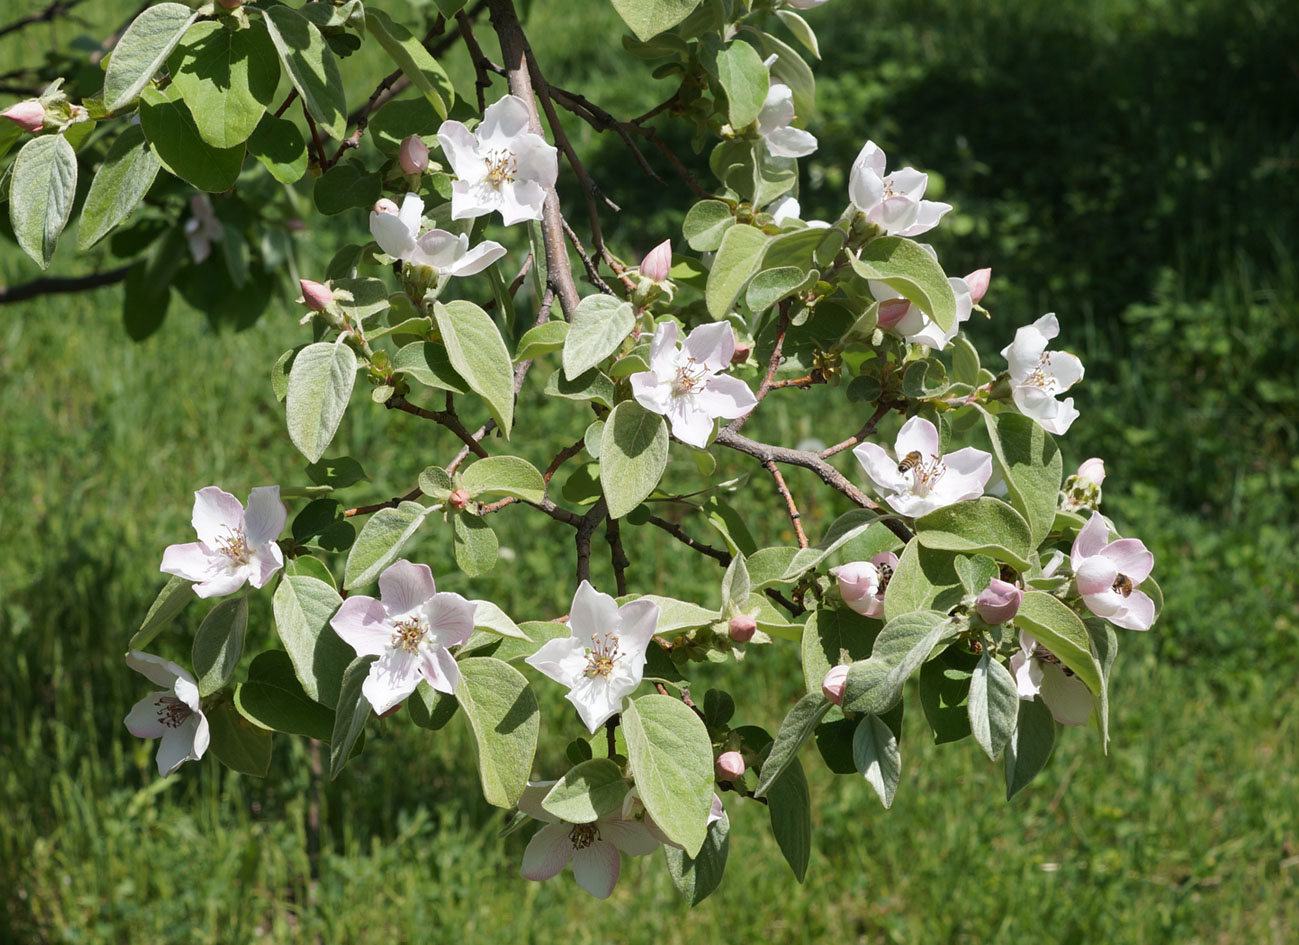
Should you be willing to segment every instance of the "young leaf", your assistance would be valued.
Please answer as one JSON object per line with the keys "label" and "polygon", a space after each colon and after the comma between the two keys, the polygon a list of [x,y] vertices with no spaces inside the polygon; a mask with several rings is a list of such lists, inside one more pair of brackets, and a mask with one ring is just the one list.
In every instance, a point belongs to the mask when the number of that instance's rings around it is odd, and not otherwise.
{"label": "young leaf", "polygon": [[400,503],[396,509],[381,509],[367,521],[350,552],[345,566],[344,587],[350,590],[372,583],[391,562],[396,559],[405,543],[424,521],[431,509],[412,501]]}
{"label": "young leaf", "polygon": [[819,45],[814,32],[804,18],[792,10],[784,9],[778,9],[776,12],[777,16],[798,41],[804,45],[812,54],[815,58],[820,59]]}
{"label": "young leaf", "polygon": [[369,673],[371,665],[378,657],[370,655],[358,657],[350,663],[344,674],[335,713],[335,718],[330,741],[329,774],[330,781],[336,779],[350,758],[354,746],[371,714],[371,705],[362,692],[363,684]]}
{"label": "young leaf", "polygon": [[1015,727],[1020,701],[1015,680],[1007,668],[999,661],[991,658],[985,649],[969,681],[968,712],[970,727],[976,741],[992,761],[996,760],[1001,754]]}
{"label": "young leaf", "polygon": [[253,132],[272,100],[279,80],[280,71],[274,48],[262,22],[254,22],[249,29],[230,29],[214,21],[201,21],[190,27],[169,62],[169,72],[195,120],[200,136],[215,148],[232,148],[243,144]]}
{"label": "young leaf", "polygon": [[768,72],[761,56],[753,46],[736,38],[716,53],[716,67],[718,79],[726,95],[729,122],[733,128],[740,129],[756,120],[766,97],[769,85]]}
{"label": "young leaf", "polygon": [[709,314],[715,319],[723,319],[731,312],[738,298],[756,269],[769,238],[761,230],[746,224],[738,224],[727,229],[722,238],[708,276],[705,293],[706,303]]}
{"label": "young leaf", "polygon": [[393,373],[406,374],[423,385],[457,394],[468,394],[470,390],[469,384],[456,371],[444,345],[431,342],[418,341],[401,347],[393,357],[392,366]]}
{"label": "young leaf", "polygon": [[667,463],[668,451],[668,430],[662,416],[647,411],[634,401],[628,400],[618,404],[606,419],[600,446],[600,481],[611,518],[621,518],[647,498],[658,484]]}
{"label": "young leaf", "polygon": [[336,140],[345,138],[347,109],[341,74],[328,44],[315,26],[294,9],[280,4],[265,8],[264,17],[270,37],[295,89],[299,92],[309,112],[323,130]]}
{"label": "young leaf", "polygon": [[308,697],[297,680],[291,658],[281,650],[269,650],[258,655],[249,666],[247,681],[238,686],[235,693],[236,704],[244,717],[267,729],[306,736],[328,742],[332,736],[334,713]]}
{"label": "young leaf", "polygon": [[507,438],[511,429],[514,409],[513,364],[498,328],[487,313],[471,302],[459,300],[444,304],[434,303],[434,316],[453,368],[486,403],[489,411]]}
{"label": "young leaf", "polygon": [[699,5],[700,0],[612,0],[615,10],[639,40],[643,42],[675,26],[683,20]]}
{"label": "young leaf", "polygon": [[1021,572],[1029,570],[1028,556],[1033,549],[1028,523],[1012,506],[996,498],[985,496],[937,509],[919,518],[916,523],[917,540],[926,548],[966,553],[981,553],[1010,564]]}
{"label": "young leaf", "polygon": [[1056,732],[1056,724],[1049,710],[1041,700],[1037,699],[1020,705],[1017,728],[1006,745],[1004,771],[1008,801],[1024,787],[1028,785],[1045,766],[1053,749]]}
{"label": "young leaf", "polygon": [[579,401],[593,401],[607,407],[612,407],[616,397],[613,381],[606,375],[594,367],[572,381],[565,379],[562,369],[557,370],[547,379],[544,389],[545,396],[556,396]]}
{"label": "young leaf", "polygon": [[368,7],[365,14],[367,29],[442,118],[447,119],[449,109],[454,100],[454,88],[447,74],[419,40],[406,27],[395,23],[383,12],[373,7]]}
{"label": "young leaf", "polygon": [[248,604],[246,595],[224,599],[214,607],[200,624],[192,648],[192,661],[201,696],[207,696],[223,688],[232,678],[242,653],[248,617]]}
{"label": "young leaf", "polygon": [[722,590],[723,612],[729,604],[742,608],[748,601],[751,591],[751,583],[744,555],[736,553],[723,576]]}
{"label": "young leaf", "polygon": [[849,253],[849,260],[855,272],[863,278],[883,282],[915,304],[924,312],[944,331],[950,330],[956,321],[956,302],[954,292],[938,262],[916,242],[900,237],[883,237],[871,241],[863,249],[858,258]]}
{"label": "young leaf", "polygon": [[628,791],[628,786],[617,764],[607,758],[596,758],[578,764],[557,781],[541,802],[542,807],[551,814],[568,823],[589,823],[620,808]]}
{"label": "young leaf", "polygon": [[872,645],[879,631],[879,622],[856,613],[845,607],[835,608],[823,607],[813,612],[805,624],[801,640],[803,670],[807,692],[820,694],[823,680],[833,666],[869,658]]}
{"label": "young leaf", "polygon": [[193,583],[179,576],[171,576],[152,604],[140,627],[130,639],[127,649],[144,649],[155,639],[196,596],[193,590]]}
{"label": "young leaf", "polygon": [[157,155],[145,139],[143,130],[138,126],[129,126],[120,133],[109,149],[91,184],[78,222],[77,247],[81,251],[90,248],[129,216],[154,182],[161,163]]}
{"label": "young leaf", "polygon": [[949,552],[925,548],[917,541],[911,541],[904,548],[884,598],[886,621],[914,611],[923,610],[947,611],[960,602],[964,594],[960,579],[954,569],[955,555]]}
{"label": "young leaf", "polygon": [[461,679],[456,696],[470,723],[475,737],[481,782],[485,799],[492,805],[505,808],[513,807],[522,793],[531,771],[537,743],[540,720],[536,698],[520,671],[497,659],[476,657],[460,661]]}
{"label": "young leaf", "polygon": [[140,96],[140,125],[162,164],[168,171],[202,191],[217,193],[230,189],[236,182],[244,160],[244,145],[224,149],[214,147],[201,137],[194,119],[180,95],[179,91],[174,85],[167,90],[146,89]]}
{"label": "young leaf", "polygon": [[530,329],[519,339],[514,360],[516,364],[562,349],[570,327],[567,322],[555,320],[543,323]]}
{"label": "young leaf", "polygon": [[901,768],[900,751],[897,738],[893,730],[876,715],[865,715],[858,724],[853,737],[853,758],[858,771],[872,787],[886,809],[891,807],[900,780]]}
{"label": "young leaf", "polygon": [[719,886],[723,876],[729,852],[729,839],[730,825],[728,816],[723,810],[721,818],[708,825],[705,841],[696,857],[691,857],[678,848],[664,845],[664,851],[670,876],[677,889],[692,907],[699,904]]}
{"label": "young leaf", "polygon": [[331,585],[316,578],[304,575],[289,575],[282,580],[273,597],[273,607],[276,630],[292,661],[297,678],[310,698],[331,708],[337,705],[342,676],[355,653],[334,631],[329,622],[343,601]]}
{"label": "young leaf", "polygon": [[621,717],[632,773],[646,810],[666,836],[683,847],[688,855],[697,857],[706,837],[706,823],[713,796],[713,756],[708,732],[697,715],[680,701],[664,695],[646,695],[629,703]]}
{"label": "young leaf", "polygon": [[485,630],[498,635],[513,638],[527,642],[531,642],[531,638],[500,608],[492,602],[483,600],[472,601],[476,606],[473,620],[475,629]]}
{"label": "young leaf", "polygon": [[768,755],[761,768],[761,775],[754,791],[754,797],[763,797],[776,780],[796,757],[799,750],[832,705],[819,690],[804,695],[789,712],[783,720]]}
{"label": "young leaf", "polygon": [[454,542],[453,551],[456,563],[463,573],[470,577],[480,576],[491,571],[496,562],[499,548],[495,532],[483,518],[466,512],[461,512],[452,518]]}
{"label": "young leaf", "polygon": [[19,246],[43,269],[48,267],[57,243],[70,214],[76,190],[77,166],[75,151],[61,133],[31,138],[20,150],[12,166],[9,193],[11,226]]}
{"label": "young leaf", "polygon": [[329,342],[318,342],[308,346],[298,353],[293,362],[286,399],[286,419],[290,439],[310,462],[318,462],[333,439],[347,406],[357,374],[357,357],[349,345]]}
{"label": "young leaf", "polygon": [[693,205],[687,213],[683,225],[683,234],[689,246],[697,252],[711,252],[719,249],[724,233],[737,223],[734,214],[727,204],[718,200],[704,200]]}
{"label": "young leaf", "polygon": [[597,365],[615,351],[635,326],[635,316],[630,302],[620,300],[612,296],[597,294],[582,299],[575,312],[564,343],[561,359],[565,377],[571,381]]}
{"label": "young leaf", "polygon": [[264,777],[268,771],[271,755],[271,733],[255,725],[242,717],[232,701],[224,700],[206,714],[209,725],[211,751],[222,764],[236,771],[258,777]]}
{"label": "young leaf", "polygon": [[116,44],[108,61],[102,95],[105,111],[112,114],[131,104],[161,67],[197,16],[197,12],[179,3],[161,3],[145,9],[135,18]]}
{"label": "young leaf", "polygon": [[474,499],[482,495],[493,496],[511,496],[530,502],[540,502],[544,496],[546,486],[541,474],[531,463],[517,456],[495,456],[479,460],[467,467],[461,477],[461,484]]}

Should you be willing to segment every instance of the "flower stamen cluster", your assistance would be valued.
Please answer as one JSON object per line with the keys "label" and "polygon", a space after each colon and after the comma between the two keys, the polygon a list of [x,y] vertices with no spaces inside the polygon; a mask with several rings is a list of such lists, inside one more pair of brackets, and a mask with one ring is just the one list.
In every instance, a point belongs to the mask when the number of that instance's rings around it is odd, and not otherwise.
{"label": "flower stamen cluster", "polygon": [[592,678],[598,675],[607,679],[613,672],[616,663],[622,655],[617,637],[611,632],[606,632],[602,637],[595,634],[591,636],[592,646],[585,650],[587,665],[584,675],[588,678]]}

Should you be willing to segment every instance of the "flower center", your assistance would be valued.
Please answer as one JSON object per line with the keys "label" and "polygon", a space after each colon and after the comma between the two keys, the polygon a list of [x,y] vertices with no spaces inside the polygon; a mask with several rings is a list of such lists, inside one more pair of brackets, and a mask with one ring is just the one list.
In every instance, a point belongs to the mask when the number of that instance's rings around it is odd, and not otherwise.
{"label": "flower center", "polygon": [[689,358],[685,364],[678,367],[672,386],[672,391],[674,395],[678,396],[691,394],[703,387],[710,374],[707,368],[703,365],[697,364],[694,358]]}
{"label": "flower center", "polygon": [[1022,383],[1028,385],[1039,387],[1048,393],[1058,393],[1058,382],[1051,365],[1051,358],[1052,352],[1046,351],[1040,356],[1038,364],[1027,376]]}
{"label": "flower center", "polygon": [[249,562],[251,554],[243,528],[232,528],[225,526],[226,534],[216,539],[217,550],[236,564],[245,565]]}
{"label": "flower center", "polygon": [[912,494],[923,496],[931,493],[948,469],[938,454],[932,454],[928,460],[921,459],[918,451],[912,451],[898,465],[899,473],[905,476],[910,473],[911,489]]}
{"label": "flower center", "polygon": [[488,151],[485,157],[486,169],[486,180],[495,187],[500,187],[503,183],[512,182],[517,172],[517,160],[515,154],[508,149],[501,148]]}
{"label": "flower center", "polygon": [[612,632],[606,632],[602,637],[595,634],[591,636],[592,646],[586,649],[587,664],[584,674],[587,678],[593,678],[598,675],[608,678],[611,674],[617,661],[622,655],[616,638]]}
{"label": "flower center", "polygon": [[1112,589],[1126,598],[1130,596],[1134,589],[1133,581],[1126,575],[1119,573],[1116,578],[1112,586]]}
{"label": "flower center", "polygon": [[158,710],[158,722],[169,728],[177,728],[182,724],[193,714],[193,710],[182,700],[173,695],[163,695],[154,703]]}
{"label": "flower center", "polygon": [[575,825],[570,833],[570,840],[575,850],[585,849],[601,838],[598,827],[593,823]]}
{"label": "flower center", "polygon": [[409,653],[414,653],[418,651],[419,646],[429,629],[427,624],[421,617],[406,617],[394,623],[392,646],[403,650]]}

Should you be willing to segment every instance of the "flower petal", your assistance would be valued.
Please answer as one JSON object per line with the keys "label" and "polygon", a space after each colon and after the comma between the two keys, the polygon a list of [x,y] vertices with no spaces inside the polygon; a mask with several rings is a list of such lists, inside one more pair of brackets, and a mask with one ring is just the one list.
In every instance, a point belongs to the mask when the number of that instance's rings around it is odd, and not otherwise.
{"label": "flower petal", "polygon": [[520,136],[515,145],[516,180],[534,182],[542,188],[554,186],[558,172],[558,150],[539,135],[528,133]]}
{"label": "flower petal", "polygon": [[496,188],[462,180],[452,182],[452,220],[474,218],[488,214],[498,209],[501,205],[501,194]]}
{"label": "flower petal", "polygon": [[519,811],[545,823],[557,823],[558,819],[543,808],[541,803],[554,785],[556,780],[528,781],[516,805]]}
{"label": "flower petal", "polygon": [[1155,606],[1153,600],[1144,591],[1135,590],[1126,598],[1121,598],[1122,605],[1119,611],[1106,619],[1120,627],[1136,631],[1148,631],[1155,620]]}
{"label": "flower petal", "polygon": [[598,826],[602,839],[606,841],[622,852],[632,856],[644,856],[656,852],[662,844],[646,824],[636,820],[610,819],[598,821]]}
{"label": "flower petal", "polygon": [[434,690],[453,695],[460,681],[460,672],[456,660],[443,646],[427,647],[421,654],[420,672],[423,677]]}
{"label": "flower petal", "polygon": [[347,598],[329,623],[339,637],[356,651],[358,656],[381,655],[391,647],[393,626],[382,603],[374,598],[362,595],[354,595]]}
{"label": "flower petal", "polygon": [[170,694],[160,691],[151,693],[136,703],[125,718],[124,723],[133,736],[150,739],[161,737],[167,729],[161,721],[156,703],[162,697]]}
{"label": "flower petal", "polygon": [[938,432],[933,423],[926,419],[917,416],[908,420],[899,431],[895,443],[895,453],[899,460],[913,451],[918,451],[924,460],[940,455],[940,441]]}
{"label": "flower petal", "polygon": [[218,545],[218,539],[225,538],[244,527],[244,508],[234,496],[215,486],[209,486],[195,492],[195,498],[191,521],[200,542],[214,548]]}
{"label": "flower petal", "polygon": [[241,588],[250,575],[250,569],[243,567],[231,569],[212,575],[206,581],[196,584],[193,589],[197,596],[204,599],[228,595]]}
{"label": "flower petal", "polygon": [[1093,511],[1091,517],[1079,532],[1071,549],[1071,565],[1076,571],[1084,559],[1097,555],[1103,550],[1108,543],[1108,526],[1103,516],[1098,512]]}
{"label": "flower petal", "polygon": [[1112,563],[1118,571],[1132,580],[1134,585],[1139,584],[1149,576],[1153,568],[1153,555],[1139,539],[1119,539],[1109,543],[1099,554]]}
{"label": "flower petal", "polygon": [[682,345],[683,353],[698,365],[702,366],[710,372],[715,373],[722,370],[729,365],[735,347],[734,332],[729,322],[719,321],[698,326],[690,332]]}
{"label": "flower petal", "polygon": [[624,654],[643,656],[657,627],[660,616],[660,607],[651,601],[640,599],[623,604],[618,611],[619,626],[618,633],[619,648]]}
{"label": "flower petal", "polygon": [[896,231],[896,235],[911,237],[918,236],[931,230],[938,225],[942,217],[953,209],[952,205],[936,201],[920,200],[915,221],[909,226],[904,229]]}
{"label": "flower petal", "polygon": [[415,563],[401,558],[384,570],[379,577],[380,598],[388,615],[394,620],[420,608],[435,595],[436,589],[431,570],[427,565]]}
{"label": "flower petal", "polygon": [[1087,596],[1099,595],[1111,591],[1119,572],[1113,561],[1101,554],[1084,559],[1075,569],[1075,577],[1080,594]]}
{"label": "flower petal", "polygon": [[907,486],[897,470],[898,461],[887,454],[883,448],[873,442],[865,442],[854,448],[853,453],[879,494],[904,492]]}
{"label": "flower petal", "polygon": [[535,881],[544,881],[558,874],[573,856],[574,850],[570,835],[572,828],[570,824],[553,823],[543,827],[533,836],[524,852],[520,872],[523,877]]}
{"label": "flower petal", "polygon": [[156,755],[156,762],[160,775],[166,776],[173,772],[188,760],[196,760],[198,756],[195,752],[195,735],[202,717],[196,713],[176,728],[167,728],[163,734]]}
{"label": "flower petal", "polygon": [[619,879],[621,862],[618,850],[612,843],[597,840],[588,846],[573,853],[572,861],[574,877],[579,885],[589,893],[599,899],[607,899]]}
{"label": "flower petal", "polygon": [[245,529],[246,537],[250,545],[261,545],[275,540],[283,529],[286,518],[287,511],[279,496],[279,485],[255,487],[250,491],[245,519]]}
{"label": "flower petal", "polygon": [[584,654],[585,642],[573,635],[548,641],[523,661],[546,676],[565,686],[572,686],[581,678],[587,662]]}
{"label": "flower petal", "polygon": [[670,422],[672,435],[682,442],[701,449],[705,447],[713,431],[713,418],[698,404],[695,395],[677,395],[670,398],[667,416]]}
{"label": "flower petal", "polygon": [[580,717],[591,733],[595,733],[605,721],[621,710],[623,698],[627,693],[615,690],[608,678],[598,675],[588,678],[583,675],[579,675],[566,697],[577,710]]}
{"label": "flower petal", "polygon": [[651,342],[650,357],[651,368],[656,374],[671,375],[675,368],[674,357],[676,350],[678,335],[678,326],[673,320],[669,319],[662,322],[657,326]]}
{"label": "flower petal", "polygon": [[445,270],[449,275],[461,277],[477,274],[506,255],[506,249],[501,244],[488,240],[482,242],[466,252],[454,263]]}
{"label": "flower petal", "polygon": [[660,382],[653,371],[633,373],[629,379],[634,399],[648,411],[662,415],[666,415],[671,399],[671,386]]}
{"label": "flower petal", "polygon": [[426,602],[424,611],[429,622],[431,638],[440,646],[448,647],[464,643],[473,632],[477,603],[467,600],[459,594],[451,592],[437,593]]}
{"label": "flower petal", "polygon": [[421,661],[417,656],[402,649],[389,649],[372,664],[362,687],[363,694],[377,713],[382,714],[408,697],[418,685],[421,679]]}
{"label": "flower petal", "polygon": [[602,635],[607,632],[616,630],[619,624],[619,607],[610,595],[597,591],[588,581],[584,580],[580,584],[572,601],[569,625],[573,638],[584,642],[592,635]]}
{"label": "flower petal", "polygon": [[695,404],[713,418],[734,419],[747,415],[757,404],[756,398],[748,386],[738,378],[722,375],[710,379],[694,395]]}
{"label": "flower petal", "polygon": [[477,140],[473,134],[459,121],[449,120],[442,123],[437,133],[437,139],[455,175],[462,181],[480,179],[483,175],[484,167]]}
{"label": "flower petal", "polygon": [[283,555],[279,546],[273,542],[263,546],[254,553],[250,565],[248,579],[250,584],[256,588],[261,588],[268,582],[275,573],[283,567]]}
{"label": "flower petal", "polygon": [[807,156],[815,152],[818,146],[818,139],[810,132],[792,127],[781,127],[773,130],[764,136],[764,142],[768,151],[775,158],[799,158]]}
{"label": "flower petal", "polygon": [[1065,674],[1061,668],[1053,664],[1043,664],[1040,694],[1042,699],[1056,720],[1067,725],[1085,725],[1092,712],[1093,700],[1090,692],[1086,686],[1077,676]]}
{"label": "flower petal", "polygon": [[229,559],[211,549],[200,541],[191,543],[170,545],[165,550],[160,568],[161,572],[175,575],[196,583],[207,581],[228,570]]}
{"label": "flower petal", "polygon": [[177,679],[186,679],[193,683],[195,677],[176,663],[139,650],[131,650],[126,655],[125,659],[128,666],[168,692],[172,691]]}
{"label": "flower petal", "polygon": [[530,116],[526,103],[520,98],[512,94],[507,94],[485,109],[482,120],[477,130],[477,136],[486,148],[506,146],[513,144],[511,140],[529,131]]}
{"label": "flower petal", "polygon": [[507,226],[529,220],[542,220],[545,193],[541,185],[535,181],[519,180],[512,184],[503,185],[500,190],[500,204],[498,208],[501,213],[503,222]]}
{"label": "flower petal", "polygon": [[405,259],[411,255],[415,247],[414,235],[396,214],[382,212],[370,212],[370,233],[383,252],[396,259]]}

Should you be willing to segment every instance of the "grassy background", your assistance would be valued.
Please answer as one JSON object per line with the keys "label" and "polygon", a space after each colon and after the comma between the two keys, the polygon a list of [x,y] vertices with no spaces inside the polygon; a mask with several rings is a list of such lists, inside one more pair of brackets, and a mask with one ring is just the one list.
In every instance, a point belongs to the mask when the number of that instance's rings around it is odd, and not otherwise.
{"label": "grassy background", "polygon": [[[383,942],[432,939],[605,942],[765,941],[1292,942],[1299,933],[1299,697],[1295,693],[1299,411],[1295,407],[1299,121],[1299,12],[1288,2],[921,2],[836,0],[810,15],[823,39],[819,154],[807,163],[802,199],[809,215],[832,215],[843,202],[844,172],[864,137],[933,173],[931,187],[958,208],[934,239],[953,272],[993,264],[992,322],[972,327],[989,361],[1016,326],[1054,309],[1089,374],[1075,395],[1083,415],[1062,443],[1068,463],[1096,453],[1107,458],[1106,510],[1152,547],[1169,606],[1153,634],[1126,634],[1114,687],[1113,751],[1105,758],[1088,732],[1066,731],[1046,773],[1011,804],[1003,803],[1000,772],[970,743],[931,747],[917,705],[908,704],[903,783],[889,813],[857,779],[810,771],[817,829],[808,883],[798,887],[766,833],[763,810],[731,801],[732,858],[722,889],[692,913],[677,899],[658,856],[624,862],[624,878],[608,903],[589,899],[566,877],[538,886],[516,876],[525,837],[496,838],[500,814],[483,806],[461,723],[432,735],[398,717],[372,726],[364,755],[322,793],[321,849],[314,881],[306,818],[312,792],[304,744],[277,738],[271,777],[258,782],[205,762],[159,781],[148,744],[129,737],[119,720],[144,689],[119,656],[157,588],[161,546],[185,537],[191,490],[214,481],[242,495],[252,485],[302,476],[266,377],[270,360],[302,335],[284,306],[244,333],[217,332],[179,305],[156,336],[136,346],[122,334],[117,290],[23,305],[0,320],[0,429],[0,693],[0,942]],[[551,77],[629,115],[662,95],[608,51],[619,31],[606,3],[535,0],[529,34]],[[357,399],[338,446],[364,459],[373,479],[356,501],[404,492],[421,468],[455,452],[450,437]],[[516,556],[472,589],[522,617],[564,610],[571,565],[526,511],[494,522]],[[596,178],[627,210],[610,235],[631,253],[674,232],[662,192],[634,175],[622,147],[572,125]],[[745,721],[772,727],[801,684],[796,652],[780,646],[724,674]],[[648,534],[630,540],[636,585],[707,600],[719,575]],[[754,422],[762,435],[786,442],[827,433],[831,393],[819,390]],[[583,417],[546,405],[521,449],[537,461],[580,435]],[[433,563],[442,587],[456,587],[446,536],[427,528],[411,556]],[[761,542],[790,541],[776,508],[758,499],[752,525]],[[182,657],[202,609],[191,611],[156,646]],[[271,645],[268,599],[255,597],[249,649]],[[562,733],[544,731],[537,770],[551,775],[562,765]],[[18,282],[31,271],[10,246],[0,259],[3,278]],[[111,4],[92,4],[89,33],[113,20]],[[557,687],[541,687],[549,719],[562,718]],[[838,510],[828,503],[805,510],[822,522]],[[49,42],[42,26],[21,42]],[[723,673],[700,674],[698,692]]]}

